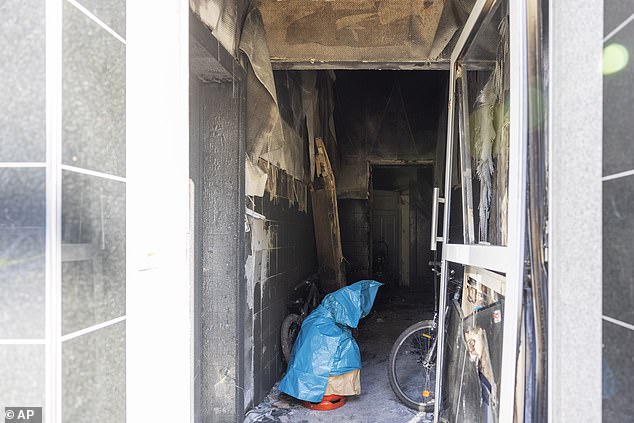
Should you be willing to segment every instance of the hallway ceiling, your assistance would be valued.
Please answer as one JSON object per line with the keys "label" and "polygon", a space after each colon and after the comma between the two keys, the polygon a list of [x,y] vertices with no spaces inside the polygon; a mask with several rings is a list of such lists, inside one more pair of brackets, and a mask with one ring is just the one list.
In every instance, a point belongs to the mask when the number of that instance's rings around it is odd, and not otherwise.
{"label": "hallway ceiling", "polygon": [[275,68],[371,68],[384,63],[390,67],[446,67],[449,48],[473,5],[474,0],[259,0],[258,7],[262,15],[272,62]]}

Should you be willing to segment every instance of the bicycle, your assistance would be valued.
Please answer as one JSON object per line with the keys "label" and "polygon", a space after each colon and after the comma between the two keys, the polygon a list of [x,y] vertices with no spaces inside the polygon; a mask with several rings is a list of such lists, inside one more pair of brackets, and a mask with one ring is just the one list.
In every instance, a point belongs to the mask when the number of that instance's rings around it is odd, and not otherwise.
{"label": "bicycle", "polygon": [[[388,379],[395,394],[403,404],[417,411],[433,412],[435,403],[436,365],[437,347],[438,313],[437,308],[433,319],[418,322],[410,326],[402,332],[395,342],[390,352],[388,368]],[[448,279],[449,285],[454,288],[453,300],[459,303],[461,292],[461,282],[455,280],[454,271],[451,270]],[[437,262],[430,262],[433,271],[436,275],[440,274],[436,267],[441,264]],[[451,308],[448,304],[445,313],[448,319]]]}
{"label": "bicycle", "polygon": [[280,337],[283,357],[287,363],[290,361],[292,350],[304,319],[319,305],[320,301],[319,289],[317,284],[318,276],[313,275],[295,286],[293,291],[296,292],[303,288],[305,289],[304,295],[289,302],[288,307],[291,313],[286,316],[283,321],[281,327]]}

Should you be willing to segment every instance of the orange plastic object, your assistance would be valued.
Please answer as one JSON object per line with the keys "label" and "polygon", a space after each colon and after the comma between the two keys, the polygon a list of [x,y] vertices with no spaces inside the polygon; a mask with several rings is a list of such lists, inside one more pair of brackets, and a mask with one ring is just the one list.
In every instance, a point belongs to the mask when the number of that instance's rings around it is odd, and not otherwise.
{"label": "orange plastic object", "polygon": [[333,410],[342,407],[346,403],[346,399],[344,396],[334,395],[328,395],[323,397],[321,403],[315,403],[306,401],[302,401],[302,405],[307,408],[314,410],[324,411]]}

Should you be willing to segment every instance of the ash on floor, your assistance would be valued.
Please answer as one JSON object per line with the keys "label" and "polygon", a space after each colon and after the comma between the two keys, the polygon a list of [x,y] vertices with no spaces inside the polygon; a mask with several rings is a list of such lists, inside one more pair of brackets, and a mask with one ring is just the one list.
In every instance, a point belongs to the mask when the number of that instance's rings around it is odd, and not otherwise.
{"label": "ash on floor", "polygon": [[246,414],[245,423],[258,422],[273,423],[305,423],[322,422],[326,423],[341,422],[370,423],[382,422],[399,423],[428,423],[433,421],[433,413],[418,413],[404,406],[393,393],[387,377],[387,369],[389,354],[394,341],[404,329],[417,321],[433,318],[433,294],[431,297],[410,292],[389,292],[385,290],[379,293],[373,312],[361,321],[357,338],[362,358],[361,381],[362,394],[357,397],[348,397],[347,402],[343,407],[330,411],[314,411],[303,407],[299,401],[279,391],[276,386],[270,391],[265,400]]}

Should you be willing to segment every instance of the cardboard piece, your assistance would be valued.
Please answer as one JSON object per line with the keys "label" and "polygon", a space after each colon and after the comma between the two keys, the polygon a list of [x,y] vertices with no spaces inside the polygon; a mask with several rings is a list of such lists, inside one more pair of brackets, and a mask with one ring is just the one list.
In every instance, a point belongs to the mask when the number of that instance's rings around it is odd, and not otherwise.
{"label": "cardboard piece", "polygon": [[337,395],[346,396],[359,395],[361,394],[360,379],[360,369],[356,369],[340,375],[329,377],[325,395]]}

